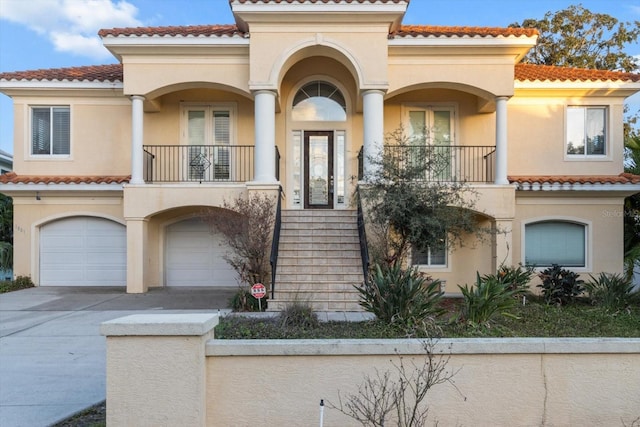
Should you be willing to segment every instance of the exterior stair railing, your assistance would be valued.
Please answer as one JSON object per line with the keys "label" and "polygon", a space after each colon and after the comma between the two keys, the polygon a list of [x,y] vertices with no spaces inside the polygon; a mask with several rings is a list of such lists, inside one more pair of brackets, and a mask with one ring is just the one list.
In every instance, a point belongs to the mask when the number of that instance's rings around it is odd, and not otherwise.
{"label": "exterior stair railing", "polygon": [[357,224],[359,239],[360,251],[361,255],[364,281],[366,284],[368,280],[370,262],[369,257],[365,226],[364,215],[362,207],[359,185],[356,189],[357,211]]}
{"label": "exterior stair railing", "polygon": [[275,293],[276,275],[278,256],[280,235],[282,219],[282,215],[281,202],[283,195],[282,187],[280,186],[278,191],[278,195],[276,209],[276,213],[274,225],[270,259],[271,273],[271,299],[273,299]]}

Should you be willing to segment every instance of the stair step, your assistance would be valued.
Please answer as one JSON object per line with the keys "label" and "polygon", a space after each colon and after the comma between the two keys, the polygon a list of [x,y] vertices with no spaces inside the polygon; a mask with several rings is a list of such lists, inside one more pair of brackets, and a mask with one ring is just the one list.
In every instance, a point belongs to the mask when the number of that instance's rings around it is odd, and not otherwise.
{"label": "stair step", "polygon": [[354,287],[361,284],[363,279],[356,210],[283,210],[282,215],[282,224],[279,247],[278,265],[275,286],[275,297],[269,301],[269,310],[281,309],[292,303],[302,300],[307,301],[317,311],[362,311],[358,304],[359,294]]}

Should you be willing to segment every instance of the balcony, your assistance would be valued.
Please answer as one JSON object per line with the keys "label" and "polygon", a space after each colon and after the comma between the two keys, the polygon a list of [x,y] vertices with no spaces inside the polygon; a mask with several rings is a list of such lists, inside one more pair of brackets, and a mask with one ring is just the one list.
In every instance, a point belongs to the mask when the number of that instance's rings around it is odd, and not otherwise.
{"label": "balcony", "polygon": [[[244,145],[144,145],[144,180],[148,183],[182,183],[186,182],[207,183],[231,183],[252,181],[254,174],[254,146]],[[280,156],[276,148],[276,177],[278,180]]]}
{"label": "balcony", "polygon": [[[495,173],[495,146],[444,145],[386,145],[384,149],[386,161],[392,162],[399,167],[408,170],[413,167],[425,173],[424,180],[428,181],[445,182],[494,183]],[[363,152],[361,148],[358,156],[359,168],[359,179],[363,178]]]}

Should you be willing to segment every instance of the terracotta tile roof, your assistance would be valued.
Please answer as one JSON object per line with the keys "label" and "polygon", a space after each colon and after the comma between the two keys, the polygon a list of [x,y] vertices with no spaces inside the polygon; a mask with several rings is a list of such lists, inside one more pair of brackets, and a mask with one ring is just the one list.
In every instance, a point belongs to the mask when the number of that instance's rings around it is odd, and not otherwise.
{"label": "terracotta tile roof", "polygon": [[538,35],[538,30],[529,28],[512,28],[488,27],[443,26],[410,25],[404,25],[391,35],[394,37],[474,37],[478,36],[483,37],[508,37],[512,36],[517,37],[525,36],[528,37]]}
{"label": "terracotta tile roof", "polygon": [[515,67],[515,79],[521,81],[623,81],[640,82],[640,74],[602,70],[574,68],[528,64],[517,64]]}
{"label": "terracotta tile roof", "polygon": [[508,176],[509,183],[517,184],[520,189],[536,189],[545,186],[552,186],[565,188],[569,189],[578,186],[584,185],[621,184],[619,185],[640,184],[640,175],[635,175],[627,173],[623,173],[619,175],[557,175],[535,176]]}
{"label": "terracotta tile roof", "polygon": [[122,36],[126,37],[133,36],[165,36],[172,37],[176,36],[191,37],[230,37],[238,35],[244,37],[245,33],[239,30],[236,25],[230,24],[224,25],[208,25],[186,26],[147,27],[123,28],[103,29],[98,32],[100,37],[105,37],[109,36],[114,37]]}
{"label": "terracotta tile roof", "polygon": [[0,73],[0,81],[60,81],[123,82],[123,73],[121,64],[104,65],[75,67],[66,68],[46,69]]}
{"label": "terracotta tile roof", "polygon": [[128,183],[130,179],[130,176],[45,176],[23,175],[18,175],[14,172],[10,172],[0,176],[0,184],[121,184]]}

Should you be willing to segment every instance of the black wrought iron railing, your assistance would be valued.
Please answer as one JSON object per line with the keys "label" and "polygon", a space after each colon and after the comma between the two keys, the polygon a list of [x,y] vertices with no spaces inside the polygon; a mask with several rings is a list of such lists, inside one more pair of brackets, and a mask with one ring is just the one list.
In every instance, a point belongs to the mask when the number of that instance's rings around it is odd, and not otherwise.
{"label": "black wrought iron railing", "polygon": [[253,180],[254,166],[254,146],[242,145],[147,145],[143,147],[145,154],[145,169],[144,174],[146,182],[244,182]]}
{"label": "black wrought iron railing", "polygon": [[276,180],[280,181],[280,166],[281,156],[278,148],[276,145],[275,150],[275,176]]}
{"label": "black wrought iron railing", "polygon": [[360,193],[360,188],[356,186],[357,214],[357,223],[359,239],[360,250],[362,263],[364,282],[367,283],[369,274],[369,268],[370,264],[366,234],[365,224]]}
{"label": "black wrought iron railing", "polygon": [[[451,182],[488,183],[494,181],[495,146],[444,145],[403,145],[399,146],[387,145],[383,148],[387,157],[403,165],[415,165],[415,161],[425,165],[425,175],[423,179],[428,181]],[[358,178],[362,180],[363,174],[364,155],[361,147],[358,157]]]}
{"label": "black wrought iron railing", "polygon": [[281,202],[283,195],[282,187],[280,186],[278,194],[274,227],[273,232],[270,260],[271,272],[271,299],[274,299],[275,290],[277,266],[279,247],[280,232],[281,230],[282,215]]}

